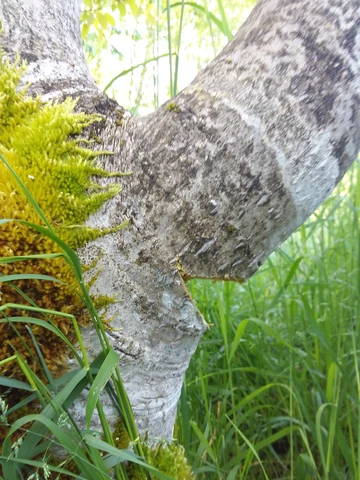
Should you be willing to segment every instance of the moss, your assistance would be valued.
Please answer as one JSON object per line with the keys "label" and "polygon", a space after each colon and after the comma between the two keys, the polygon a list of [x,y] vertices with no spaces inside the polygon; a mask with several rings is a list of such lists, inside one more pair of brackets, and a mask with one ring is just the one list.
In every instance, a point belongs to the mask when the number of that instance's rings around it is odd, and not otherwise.
{"label": "moss", "polygon": [[126,428],[123,421],[119,419],[112,434],[115,446],[120,449],[125,449],[129,447],[130,443],[130,438]]}
{"label": "moss", "polygon": [[169,111],[175,112],[176,113],[180,112],[180,109],[178,105],[174,102],[170,102],[166,105],[166,109]]}
{"label": "moss", "polygon": [[[175,442],[169,443],[162,442],[154,446],[150,446],[144,443],[142,445],[145,457],[148,463],[156,468],[163,473],[169,476],[175,480],[195,480],[195,476],[192,471],[186,458],[184,448]],[[130,464],[128,467],[128,476],[129,480],[147,480],[144,474],[136,464]]]}
{"label": "moss", "polygon": [[[148,463],[175,480],[195,480],[195,476],[192,471],[186,457],[184,448],[176,442],[169,443],[165,442],[161,442],[155,445],[149,445],[143,438],[140,442],[145,458]],[[114,430],[113,435],[114,442],[117,448],[123,449],[128,448],[131,444],[129,436],[122,420],[119,420]],[[146,480],[146,477],[139,467],[133,463],[128,463],[127,468],[128,480]]]}
{"label": "moss", "polygon": [[99,295],[93,298],[96,309],[99,310],[103,308],[105,308],[112,304],[116,302],[116,297],[104,295]]}
{"label": "moss", "polygon": [[[83,225],[89,215],[99,209],[101,205],[120,191],[120,186],[112,184],[103,188],[91,180],[93,176],[114,176],[95,165],[96,153],[84,147],[85,143],[79,137],[84,128],[101,118],[97,116],[74,112],[75,101],[68,99],[62,103],[44,103],[38,98],[32,98],[26,95],[26,91],[18,86],[25,67],[18,63],[12,64],[3,59],[0,52],[0,152],[10,163],[36,199],[61,238],[75,248],[102,235],[118,230],[122,225],[109,229],[92,229]],[[56,283],[48,281],[20,281],[15,283],[17,291],[9,284],[0,285],[0,303],[20,303],[25,301],[18,291],[22,291],[40,307],[68,312],[76,316],[80,324],[86,324],[87,318],[71,270],[62,258],[57,259],[27,261],[1,265],[1,274],[34,273],[53,275],[64,283]],[[9,223],[0,226],[0,257],[55,252],[59,249],[51,240],[18,223]],[[39,219],[18,188],[16,182],[4,164],[0,162],[0,218],[18,218],[37,223]],[[41,372],[35,351],[25,325],[16,326],[18,333],[7,324],[0,324],[0,360],[9,357],[16,348],[36,372]],[[63,343],[52,333],[37,326],[31,326],[33,332],[51,371],[55,374],[62,373],[67,352]],[[17,364],[13,362],[1,366],[0,375],[21,377]],[[70,339],[75,339],[70,321],[52,319]],[[8,310],[7,315],[21,314],[21,312]]]}

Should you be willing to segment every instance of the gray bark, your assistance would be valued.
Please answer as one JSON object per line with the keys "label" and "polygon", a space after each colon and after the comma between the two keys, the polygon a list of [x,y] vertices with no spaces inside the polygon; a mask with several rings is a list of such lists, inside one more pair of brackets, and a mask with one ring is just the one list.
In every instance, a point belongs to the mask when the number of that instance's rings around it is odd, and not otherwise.
{"label": "gray bark", "polygon": [[[62,98],[67,95],[80,96],[80,107],[86,111],[103,113],[106,117],[95,133],[104,141],[99,147],[114,151],[115,155],[101,160],[103,166],[111,171],[132,171],[133,175],[120,179],[125,189],[89,220],[89,225],[110,226],[129,218],[131,226],[122,232],[99,239],[83,248],[80,253],[86,264],[100,254],[100,271],[92,292],[117,296],[118,301],[110,307],[109,315],[114,317],[114,331],[109,333],[112,344],[121,356],[121,367],[141,432],[148,431],[151,437],[170,438],[184,373],[205,325],[187,293],[184,280],[200,277],[244,281],[255,271],[272,250],[302,223],[332,190],[358,153],[360,142],[360,0],[261,0],[233,40],[174,100],[144,118],[130,118],[121,107],[98,91],[89,74],[81,52],[77,0],[1,0],[0,13],[5,29],[3,47],[10,56],[19,53],[30,63],[25,81],[32,81],[31,91],[47,98]],[[97,346],[94,332],[88,329],[85,334],[89,351],[96,355]],[[73,408],[80,419],[83,413],[83,401]],[[115,420],[116,415],[108,401],[108,415]]]}

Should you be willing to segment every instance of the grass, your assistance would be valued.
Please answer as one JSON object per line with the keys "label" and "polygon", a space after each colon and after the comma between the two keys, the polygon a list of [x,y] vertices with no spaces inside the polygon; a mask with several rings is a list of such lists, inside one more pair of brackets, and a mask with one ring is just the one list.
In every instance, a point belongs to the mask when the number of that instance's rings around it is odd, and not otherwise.
{"label": "grass", "polygon": [[250,479],[339,480],[360,478],[360,378],[359,374],[360,318],[360,249],[359,244],[360,166],[358,161],[335,192],[301,228],[267,261],[256,275],[244,285],[195,280],[191,284],[191,292],[210,327],[190,365],[179,408],[177,427],[177,436],[183,444],[199,479],[218,479],[227,480]]}

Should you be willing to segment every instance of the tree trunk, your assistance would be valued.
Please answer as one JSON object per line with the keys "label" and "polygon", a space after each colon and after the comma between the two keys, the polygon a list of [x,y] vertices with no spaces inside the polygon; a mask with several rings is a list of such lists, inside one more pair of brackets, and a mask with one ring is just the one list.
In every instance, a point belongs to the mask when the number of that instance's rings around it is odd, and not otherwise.
{"label": "tree trunk", "polygon": [[[233,40],[177,97],[144,118],[132,118],[119,106],[99,91],[88,73],[81,48],[79,29],[79,2],[75,0],[1,0],[0,15],[4,26],[3,49],[11,57],[18,53],[30,64],[23,82],[31,82],[31,94],[41,94],[45,99],[61,99],[68,95],[79,97],[79,109],[104,114],[104,121],[95,128],[101,143],[98,148],[113,151],[114,155],[101,158],[102,166],[110,171],[131,171],[132,175],[121,178],[124,190],[87,221],[92,226],[113,226],[129,218],[130,228],[87,244],[79,253],[86,264],[97,258],[98,275],[91,292],[117,297],[108,314],[114,318],[109,336],[115,350],[120,353],[122,372],[141,432],[148,432],[151,438],[171,438],[176,409],[185,370],[206,326],[188,294],[184,282],[192,277],[244,281],[255,271],[274,248],[305,220],[332,190],[358,153],[360,140],[360,0],[261,0]],[[89,352],[97,354],[96,335],[90,328],[84,332]],[[83,416],[84,398],[73,407],[79,419]],[[110,402],[105,399],[108,418],[117,421]]]}

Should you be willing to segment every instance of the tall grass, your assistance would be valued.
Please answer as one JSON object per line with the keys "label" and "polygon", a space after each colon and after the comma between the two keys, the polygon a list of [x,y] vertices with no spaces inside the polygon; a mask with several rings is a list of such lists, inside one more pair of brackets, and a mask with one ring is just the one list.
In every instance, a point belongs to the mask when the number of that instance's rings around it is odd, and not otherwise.
{"label": "tall grass", "polygon": [[177,436],[184,445],[199,479],[284,479],[305,480],[360,479],[360,387],[359,364],[360,332],[360,221],[360,165],[358,161],[334,193],[317,211],[263,266],[257,274],[244,285],[194,280],[191,285],[192,294],[210,327],[190,365],[179,408]]}

